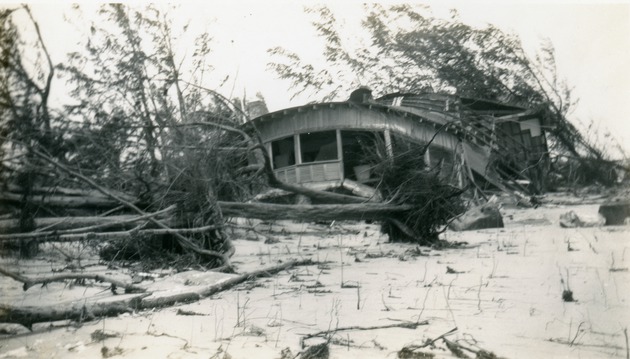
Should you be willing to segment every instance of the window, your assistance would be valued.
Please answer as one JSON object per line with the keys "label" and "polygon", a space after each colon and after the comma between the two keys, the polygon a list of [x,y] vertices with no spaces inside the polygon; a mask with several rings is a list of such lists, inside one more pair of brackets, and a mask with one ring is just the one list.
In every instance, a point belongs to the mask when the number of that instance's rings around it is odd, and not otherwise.
{"label": "window", "polygon": [[377,157],[379,154],[383,155],[385,151],[379,151],[379,149],[384,149],[385,144],[384,133],[379,131],[356,131],[342,130],[341,133],[343,158],[344,162],[344,171],[346,178],[353,180],[358,180],[357,175],[355,171],[355,167],[363,165],[372,165],[372,163],[378,161]]}
{"label": "window", "polygon": [[271,155],[273,159],[274,168],[280,168],[295,165],[295,152],[294,137],[292,136],[271,142]]}
{"label": "window", "polygon": [[336,130],[317,132],[300,134],[300,142],[302,163],[322,161],[337,160],[338,158]]}

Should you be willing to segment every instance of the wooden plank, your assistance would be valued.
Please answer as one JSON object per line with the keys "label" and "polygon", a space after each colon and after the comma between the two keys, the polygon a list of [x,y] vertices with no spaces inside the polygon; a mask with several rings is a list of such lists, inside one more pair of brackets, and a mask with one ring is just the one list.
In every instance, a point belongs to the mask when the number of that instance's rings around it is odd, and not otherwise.
{"label": "wooden plank", "polygon": [[311,172],[311,179],[313,182],[317,182],[324,181],[325,179],[325,173],[324,164],[318,164],[310,166]]}
{"label": "wooden plank", "polygon": [[298,183],[298,181],[296,173],[296,168],[294,167],[287,169],[285,173],[285,178],[287,183]]}
{"label": "wooden plank", "polygon": [[336,163],[332,164],[325,164],[323,165],[324,171],[324,179],[327,180],[336,180],[341,179],[341,173],[340,169],[341,169],[340,163]]}
{"label": "wooden plank", "polygon": [[298,168],[297,166],[297,171],[298,179],[299,183],[312,182],[311,166],[299,166]]}

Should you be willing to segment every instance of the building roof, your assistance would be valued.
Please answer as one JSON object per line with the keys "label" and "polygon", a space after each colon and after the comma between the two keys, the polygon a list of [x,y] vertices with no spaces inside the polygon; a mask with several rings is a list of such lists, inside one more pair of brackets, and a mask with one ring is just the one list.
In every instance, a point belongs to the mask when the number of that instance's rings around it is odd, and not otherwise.
{"label": "building roof", "polygon": [[440,124],[459,121],[462,114],[469,115],[518,118],[521,114],[531,117],[532,113],[525,108],[501,103],[493,101],[461,97],[449,94],[429,93],[422,94],[404,93],[392,93],[373,100],[369,89],[362,87],[352,92],[350,100],[341,102],[329,102],[303,105],[280,110],[255,117],[253,121],[258,122],[286,116],[296,113],[340,106],[358,106],[377,111],[381,111],[405,113],[423,117],[427,120]]}
{"label": "building roof", "polygon": [[376,111],[398,114],[404,117],[415,117],[421,122],[429,122],[439,126],[453,124],[450,126],[445,126],[445,131],[453,131],[458,127],[456,124],[457,118],[445,113],[424,110],[422,109],[397,106],[383,104],[375,101],[369,101],[360,103],[356,102],[345,101],[343,102],[330,102],[311,104],[284,109],[268,113],[251,120],[255,123],[261,123],[288,116],[291,116],[298,113],[302,113],[324,109],[331,109],[340,107],[351,108],[358,108]]}

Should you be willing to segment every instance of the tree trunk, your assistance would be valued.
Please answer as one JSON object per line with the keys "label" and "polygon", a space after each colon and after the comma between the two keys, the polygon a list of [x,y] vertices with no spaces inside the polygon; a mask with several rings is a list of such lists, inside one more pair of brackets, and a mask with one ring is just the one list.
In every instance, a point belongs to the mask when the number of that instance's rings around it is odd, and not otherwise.
{"label": "tree trunk", "polygon": [[0,267],[0,273],[15,280],[23,283],[23,290],[25,291],[38,284],[45,284],[53,282],[62,282],[68,280],[77,280],[82,279],[89,280],[93,280],[97,282],[107,282],[113,284],[112,290],[114,293],[115,287],[119,287],[125,289],[125,293],[139,293],[146,292],[146,288],[139,287],[132,284],[126,283],[114,278],[95,274],[75,273],[67,273],[44,277],[27,277]]}
{"label": "tree trunk", "polygon": [[7,241],[17,241],[27,239],[37,239],[42,242],[48,241],[61,242],[69,242],[85,240],[98,240],[102,241],[113,240],[123,240],[136,238],[146,236],[158,236],[168,234],[180,234],[185,235],[195,233],[203,233],[222,228],[219,226],[212,225],[203,227],[185,228],[156,229],[138,230],[133,230],[110,232],[89,232],[62,234],[34,232],[0,236],[0,242]]}
{"label": "tree trunk", "polygon": [[[57,195],[33,195],[28,197],[30,202],[36,205],[43,205],[68,208],[112,208],[118,206],[118,202],[112,200],[108,198],[100,196],[79,196]],[[19,203],[23,201],[23,194],[5,192],[7,193],[0,193],[0,201],[5,201],[15,203]]]}
{"label": "tree trunk", "polygon": [[[109,197],[105,197],[101,192],[95,190],[83,189],[60,187],[51,187],[33,186],[30,190],[32,194],[53,195],[80,196],[87,197],[100,197],[109,199]],[[7,185],[8,192],[12,192],[20,194],[23,194],[25,189],[21,186],[12,184]],[[136,200],[134,197],[124,193],[109,189],[118,196],[124,198],[129,201],[132,202]]]}
{"label": "tree trunk", "polygon": [[4,304],[0,304],[0,322],[19,323],[30,329],[34,323],[49,322],[64,320],[73,320],[79,322],[89,321],[101,317],[106,317],[115,316],[124,313],[131,313],[137,305],[139,299],[148,294],[140,294],[138,295],[130,295],[124,300],[114,302],[92,303],[77,302],[67,306],[47,306],[37,307],[33,306],[17,307]]}
{"label": "tree trunk", "polygon": [[398,205],[375,203],[328,205],[288,205],[261,203],[247,203],[225,202],[218,201],[218,203],[224,216],[229,217],[233,217],[254,218],[266,220],[288,219],[313,221],[318,220],[363,220],[367,219],[378,220],[394,218],[406,211],[408,211],[413,207],[405,205]]}
{"label": "tree trunk", "polygon": [[248,280],[272,275],[296,266],[312,265],[316,263],[310,259],[296,261],[290,261],[255,271],[238,275],[223,281],[208,286],[200,290],[191,290],[186,292],[163,296],[151,296],[150,287],[147,293],[125,295],[119,300],[105,301],[94,302],[88,301],[79,301],[69,305],[43,306],[13,306],[0,303],[0,322],[17,323],[24,325],[30,329],[34,323],[47,322],[62,320],[72,320],[80,322],[94,319],[100,317],[115,316],[119,314],[140,309],[149,309],[169,306],[183,302],[193,302],[200,299],[231,288]]}
{"label": "tree trunk", "polygon": [[[125,230],[130,229],[138,225],[135,221],[140,220],[142,216],[132,215],[119,215],[115,216],[100,217],[94,216],[70,217],[54,217],[34,218],[35,229],[56,231],[80,228],[84,227],[99,226],[107,227],[108,230]],[[19,219],[7,219],[5,220],[0,220],[0,233],[15,233],[19,232]]]}

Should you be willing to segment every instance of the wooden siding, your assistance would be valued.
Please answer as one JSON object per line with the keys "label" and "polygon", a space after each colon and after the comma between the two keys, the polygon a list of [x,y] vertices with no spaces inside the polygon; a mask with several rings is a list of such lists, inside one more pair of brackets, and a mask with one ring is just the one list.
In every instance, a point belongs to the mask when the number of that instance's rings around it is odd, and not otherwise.
{"label": "wooden siding", "polygon": [[[499,137],[497,138],[500,148],[507,149],[507,152],[514,156],[519,160],[526,161],[531,158],[538,160],[541,154],[546,153],[546,142],[540,127],[535,127],[536,122],[528,119],[529,123],[524,127],[520,122],[503,122],[497,124]],[[539,123],[539,120],[535,119]]]}
{"label": "wooden siding", "polygon": [[279,180],[288,183],[297,183],[297,181],[296,166],[289,166],[291,167],[286,167],[279,169],[277,169],[274,171],[276,175]]}
{"label": "wooden siding", "polygon": [[330,162],[311,163],[296,165],[275,170],[276,176],[282,181],[289,183],[304,183],[319,182],[338,181],[342,179],[343,174],[342,161],[328,161]]}

